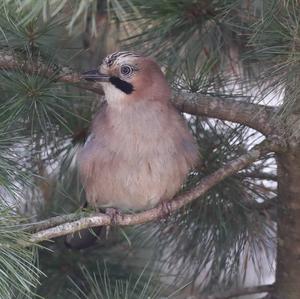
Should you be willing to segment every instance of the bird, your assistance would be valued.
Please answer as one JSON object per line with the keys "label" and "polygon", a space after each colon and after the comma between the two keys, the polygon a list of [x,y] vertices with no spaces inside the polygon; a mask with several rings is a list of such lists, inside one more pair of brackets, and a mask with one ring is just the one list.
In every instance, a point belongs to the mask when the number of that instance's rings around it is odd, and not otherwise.
{"label": "bird", "polygon": [[80,176],[85,192],[88,205],[94,208],[113,208],[124,212],[128,211],[135,212],[151,209],[162,203],[168,202],[180,190],[190,171],[200,163],[200,157],[198,146],[183,117],[171,102],[171,89],[159,65],[150,57],[127,51],[120,51],[108,55],[103,61],[98,68],[85,72],[81,76],[83,80],[91,81],[102,86],[105,97],[105,103],[92,121],[89,135],[77,158]]}

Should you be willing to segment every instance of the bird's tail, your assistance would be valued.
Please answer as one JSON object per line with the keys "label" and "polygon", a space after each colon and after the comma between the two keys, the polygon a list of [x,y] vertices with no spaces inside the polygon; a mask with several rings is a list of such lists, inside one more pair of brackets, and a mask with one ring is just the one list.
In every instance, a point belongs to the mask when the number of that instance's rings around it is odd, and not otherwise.
{"label": "bird's tail", "polygon": [[78,250],[87,248],[95,244],[97,240],[98,239],[103,227],[99,226],[100,227],[97,227],[86,229],[81,230],[72,234],[67,235],[65,239],[65,245],[69,248]]}
{"label": "bird's tail", "polygon": [[[67,235],[65,238],[65,246],[71,249],[75,249],[77,250],[84,249],[90,247],[96,243],[97,239],[98,239],[103,227],[99,225],[99,227],[90,228],[81,230],[72,234]],[[88,205],[86,200],[83,205],[82,204],[81,208],[87,208]]]}

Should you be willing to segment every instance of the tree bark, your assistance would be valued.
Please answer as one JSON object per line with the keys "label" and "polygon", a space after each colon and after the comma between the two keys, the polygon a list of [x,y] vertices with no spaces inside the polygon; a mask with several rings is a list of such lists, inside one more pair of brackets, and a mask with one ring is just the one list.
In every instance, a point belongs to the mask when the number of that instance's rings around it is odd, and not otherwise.
{"label": "tree bark", "polygon": [[196,115],[200,115],[208,117],[240,123],[256,130],[267,136],[271,134],[276,134],[276,129],[280,129],[278,118],[274,118],[277,109],[274,107],[270,107],[240,100],[225,98],[181,91],[177,91],[172,98],[172,102],[180,111]]}
{"label": "tree bark", "polygon": [[272,299],[299,299],[300,281],[300,146],[292,146],[294,147],[287,152],[282,154],[278,154],[278,194],[280,205],[278,211],[278,233],[277,256],[276,279],[275,291],[272,294]]}

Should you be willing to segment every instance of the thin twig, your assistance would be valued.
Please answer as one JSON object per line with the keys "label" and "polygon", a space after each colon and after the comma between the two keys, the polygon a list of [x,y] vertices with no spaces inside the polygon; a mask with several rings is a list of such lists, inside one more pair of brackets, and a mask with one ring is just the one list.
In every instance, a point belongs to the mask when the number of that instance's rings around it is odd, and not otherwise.
{"label": "thin twig", "polygon": [[80,211],[82,212],[65,215],[61,215],[53,217],[49,219],[40,221],[33,223],[29,223],[22,225],[22,226],[25,231],[29,231],[32,233],[52,227],[65,223],[69,221],[74,221],[91,215],[91,213]]}

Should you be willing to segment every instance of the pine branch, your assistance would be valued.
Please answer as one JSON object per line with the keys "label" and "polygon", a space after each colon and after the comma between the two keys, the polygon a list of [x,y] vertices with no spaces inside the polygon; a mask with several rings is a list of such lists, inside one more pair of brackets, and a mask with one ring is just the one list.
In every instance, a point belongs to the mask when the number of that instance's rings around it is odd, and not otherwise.
{"label": "pine branch", "polygon": [[35,58],[37,59],[27,57],[25,58],[23,54],[15,52],[8,50],[2,49],[0,52],[0,69],[8,70],[23,71],[29,74],[36,74],[50,78],[55,77],[60,81],[68,83],[80,83],[80,75],[67,67],[54,65],[49,65],[43,62],[40,58]]}
{"label": "pine branch", "polygon": [[206,298],[208,299],[228,299],[236,297],[243,296],[260,293],[267,293],[272,291],[273,289],[273,285],[260,285],[262,286],[249,287],[238,289],[226,291],[219,295],[211,295]]}
{"label": "pine branch", "polygon": [[40,58],[24,57],[23,53],[17,53],[10,50],[0,49],[0,70],[13,71],[21,71],[30,75],[34,74],[51,79],[51,80],[65,83],[74,84],[78,87],[87,90],[103,95],[103,91],[100,85],[87,83],[82,81],[79,74],[70,68],[66,66],[51,64],[44,63]]}
{"label": "pine branch", "polygon": [[[129,214],[117,215],[113,222],[109,215],[98,213],[93,213],[89,216],[78,219],[78,214],[72,214],[55,217],[55,222],[53,219],[49,219],[43,222],[40,227],[34,223],[33,227],[35,232],[31,237],[31,242],[35,243],[73,233],[79,230],[99,226],[106,226],[115,225],[122,226],[142,224],[159,219],[166,216],[166,210],[161,206],[142,212],[134,214]],[[203,195],[210,189],[224,179],[246,167],[267,153],[274,151],[278,151],[283,147],[276,138],[274,141],[268,141],[266,140],[256,146],[247,153],[231,161],[210,175],[201,180],[196,187],[183,194],[178,195],[168,203],[168,213],[173,213],[187,204]],[[54,224],[61,223],[60,225],[51,226]]]}
{"label": "pine branch", "polygon": [[70,215],[56,216],[46,220],[39,221],[34,223],[29,223],[21,226],[26,230],[24,231],[29,231],[32,233],[36,232],[65,223],[69,221],[71,222],[77,220],[82,219],[80,218],[86,217],[90,215],[90,213],[86,212],[78,212],[80,213],[68,214]]}
{"label": "pine branch", "polygon": [[[273,123],[279,123],[273,120],[276,111],[276,107],[272,107],[225,98],[209,95],[205,95],[197,93],[189,93],[181,91],[177,91],[174,95],[172,99],[173,104],[182,112],[225,120],[242,124],[252,128],[266,135],[274,134],[276,129]],[[100,84],[83,82],[80,78],[80,74],[75,72],[68,67],[55,65],[48,65],[39,60],[30,59],[26,60],[21,54],[6,50],[0,50],[0,69],[9,70],[18,70],[26,73],[35,74],[53,79],[53,81],[58,81],[71,84],[75,84],[80,88],[94,92],[103,96],[103,91]]]}
{"label": "pine branch", "polygon": [[269,135],[275,132],[274,121],[274,115],[276,111],[276,108],[257,104],[234,100],[228,98],[224,99],[220,97],[206,95],[202,95],[195,93],[181,92],[174,96],[172,101],[179,110],[187,113],[221,119],[242,124],[252,128],[266,135]]}

